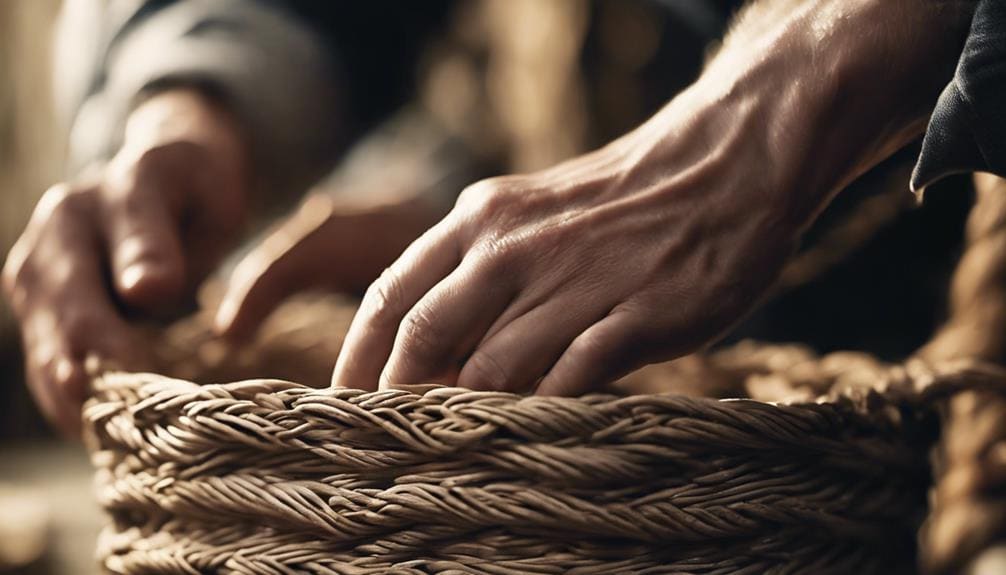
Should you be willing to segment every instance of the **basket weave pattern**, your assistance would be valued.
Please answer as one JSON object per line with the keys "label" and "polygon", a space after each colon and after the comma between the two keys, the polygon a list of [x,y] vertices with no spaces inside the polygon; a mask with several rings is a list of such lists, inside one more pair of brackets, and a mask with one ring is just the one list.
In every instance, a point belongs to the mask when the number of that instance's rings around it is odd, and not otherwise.
{"label": "basket weave pattern", "polygon": [[874,393],[868,401],[841,400],[817,404],[775,405],[752,400],[721,401],[670,395],[617,396],[594,395],[579,399],[540,398],[442,388],[424,392],[317,389],[271,380],[204,386],[152,375],[107,375],[97,382],[97,398],[85,411],[96,450],[100,499],[115,519],[100,544],[105,567],[117,573],[243,572],[400,573],[461,572],[488,573],[639,573],[890,572],[912,562],[914,533],[924,513],[928,478],[924,424],[904,420],[903,411]]}
{"label": "basket weave pattern", "polygon": [[978,188],[978,205],[969,224],[969,249],[955,278],[952,319],[915,360],[888,366],[865,354],[841,353],[819,358],[800,346],[744,345],[646,370],[613,389],[631,395],[599,394],[577,399],[541,398],[440,388],[371,392],[314,388],[275,379],[202,386],[187,381],[223,381],[268,375],[323,387],[340,342],[330,336],[347,325],[352,309],[317,299],[291,302],[267,325],[256,347],[234,350],[213,341],[205,318],[179,324],[150,344],[160,355],[159,370],[183,379],[146,374],[106,373],[97,377],[84,416],[101,502],[112,518],[99,543],[99,559],[111,573],[523,574],[694,573],[914,573],[917,556],[928,573],[957,573],[1006,535],[1006,512],[1001,494],[1006,483],[1006,372],[981,361],[1002,362],[1006,319],[1006,183],[998,179]]}

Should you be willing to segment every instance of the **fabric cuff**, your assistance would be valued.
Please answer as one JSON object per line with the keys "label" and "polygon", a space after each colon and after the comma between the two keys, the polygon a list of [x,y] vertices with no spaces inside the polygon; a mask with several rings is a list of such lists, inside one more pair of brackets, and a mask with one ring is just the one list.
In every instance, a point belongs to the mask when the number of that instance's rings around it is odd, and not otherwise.
{"label": "fabric cuff", "polygon": [[954,174],[987,170],[987,164],[974,137],[969,118],[970,113],[955,81],[951,82],[942,93],[931,118],[922,145],[921,151],[911,177],[911,189],[915,192],[921,192],[925,187],[942,178]]}

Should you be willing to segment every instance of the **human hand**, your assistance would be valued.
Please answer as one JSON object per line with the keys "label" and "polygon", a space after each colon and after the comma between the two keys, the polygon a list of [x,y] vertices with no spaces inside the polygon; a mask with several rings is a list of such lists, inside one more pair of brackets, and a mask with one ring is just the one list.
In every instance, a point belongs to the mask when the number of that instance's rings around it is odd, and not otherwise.
{"label": "human hand", "polygon": [[352,203],[334,198],[326,192],[311,194],[293,215],[280,224],[236,266],[230,277],[215,318],[217,332],[230,338],[245,339],[251,336],[274,309],[287,297],[297,292],[314,289],[358,294],[417,237],[435,222],[439,213],[423,197],[406,195],[376,202]]}
{"label": "human hand", "polygon": [[8,256],[3,271],[3,289],[19,322],[26,355],[26,372],[31,391],[44,414],[66,435],[79,433],[79,411],[86,392],[85,360],[90,356],[124,366],[138,364],[143,356],[123,315],[128,310],[153,313],[176,304],[220,259],[243,223],[246,201],[246,149],[236,123],[226,111],[193,90],[177,89],[156,94],[138,106],[128,120],[123,146],[109,163],[79,182],[56,185],[44,194],[23,233]]}
{"label": "human hand", "polygon": [[[742,169],[727,170],[713,162],[676,177],[631,164],[635,149],[624,141],[598,152],[535,175],[488,179],[465,190],[451,214],[412,245],[369,289],[348,335],[332,379],[336,385],[370,387],[420,383],[443,377],[461,365],[456,384],[475,389],[527,391],[537,386],[542,394],[579,394],[645,363],[685,354],[715,336],[749,309],[769,284],[796,239],[796,226],[782,225],[766,182],[751,182]],[[737,164],[761,160],[731,143],[707,151],[718,157],[733,157]]]}
{"label": "human hand", "polygon": [[919,134],[939,88],[938,73],[952,70],[952,41],[923,44],[907,41],[948,27],[938,10],[912,8],[902,2],[817,0],[791,12],[770,11],[727,46],[696,83],[640,128],[601,150],[539,173],[488,180],[466,189],[449,216],[421,237],[370,287],[348,333],[333,374],[333,385],[371,389],[438,380],[449,382],[458,366],[457,385],[470,388],[571,395],[583,393],[646,363],[674,358],[706,345],[750,310],[770,285],[806,227],[845,184]]}

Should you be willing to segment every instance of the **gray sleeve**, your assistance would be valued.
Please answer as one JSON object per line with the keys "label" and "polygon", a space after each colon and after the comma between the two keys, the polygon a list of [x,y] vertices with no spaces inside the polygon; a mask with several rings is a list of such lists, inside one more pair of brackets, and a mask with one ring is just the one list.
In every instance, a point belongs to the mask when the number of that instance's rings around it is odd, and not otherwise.
{"label": "gray sleeve", "polygon": [[207,88],[235,112],[250,136],[253,160],[260,183],[278,193],[299,192],[331,168],[340,121],[335,60],[328,42],[306,24],[284,10],[279,3],[244,0],[183,0],[174,2],[145,1],[126,15],[107,7],[105,17],[117,19],[108,26],[108,41],[96,60],[96,69],[71,120],[69,144],[69,168],[71,172],[112,156],[119,147],[127,115],[144,95],[165,85],[192,84]]}

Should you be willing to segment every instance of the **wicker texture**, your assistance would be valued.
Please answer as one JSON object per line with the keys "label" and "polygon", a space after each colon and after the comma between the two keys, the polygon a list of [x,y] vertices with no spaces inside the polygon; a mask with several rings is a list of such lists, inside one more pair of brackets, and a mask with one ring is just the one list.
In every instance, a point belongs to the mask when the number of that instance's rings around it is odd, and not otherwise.
{"label": "wicker texture", "polygon": [[[102,504],[113,517],[99,544],[99,559],[112,573],[486,573],[910,573],[919,557],[927,573],[960,573],[1006,536],[1006,513],[1001,494],[1006,483],[1006,372],[991,365],[1004,360],[1006,250],[998,249],[1006,230],[1006,194],[1000,179],[979,186],[977,207],[969,226],[970,247],[954,280],[952,319],[917,359],[891,366],[863,353],[839,353],[820,358],[801,346],[765,346],[751,343],[642,370],[603,393],[578,399],[540,398],[439,388],[377,392],[325,389],[330,368],[352,309],[330,298],[299,299],[280,309],[251,348],[230,348],[210,338],[207,317],[194,317],[154,337],[161,371],[185,380],[146,374],[107,373],[97,377],[84,416]],[[298,380],[321,389],[271,379],[202,386],[184,381],[228,381],[257,375]],[[920,550],[915,549],[916,534],[925,517]]]}
{"label": "wicker texture", "polygon": [[107,375],[98,382],[98,398],[86,410],[86,418],[98,443],[100,500],[116,521],[101,543],[104,565],[116,573],[236,572],[275,573],[288,569],[325,573],[449,572],[452,567],[480,573],[743,572],[888,572],[911,562],[914,532],[924,512],[927,481],[925,447],[918,429],[899,420],[889,406],[868,413],[851,401],[785,406],[752,401],[722,401],[666,395],[624,397],[595,395],[579,399],[547,399],[442,388],[418,394],[407,391],[316,390],[276,380],[205,386],[155,376]]}

